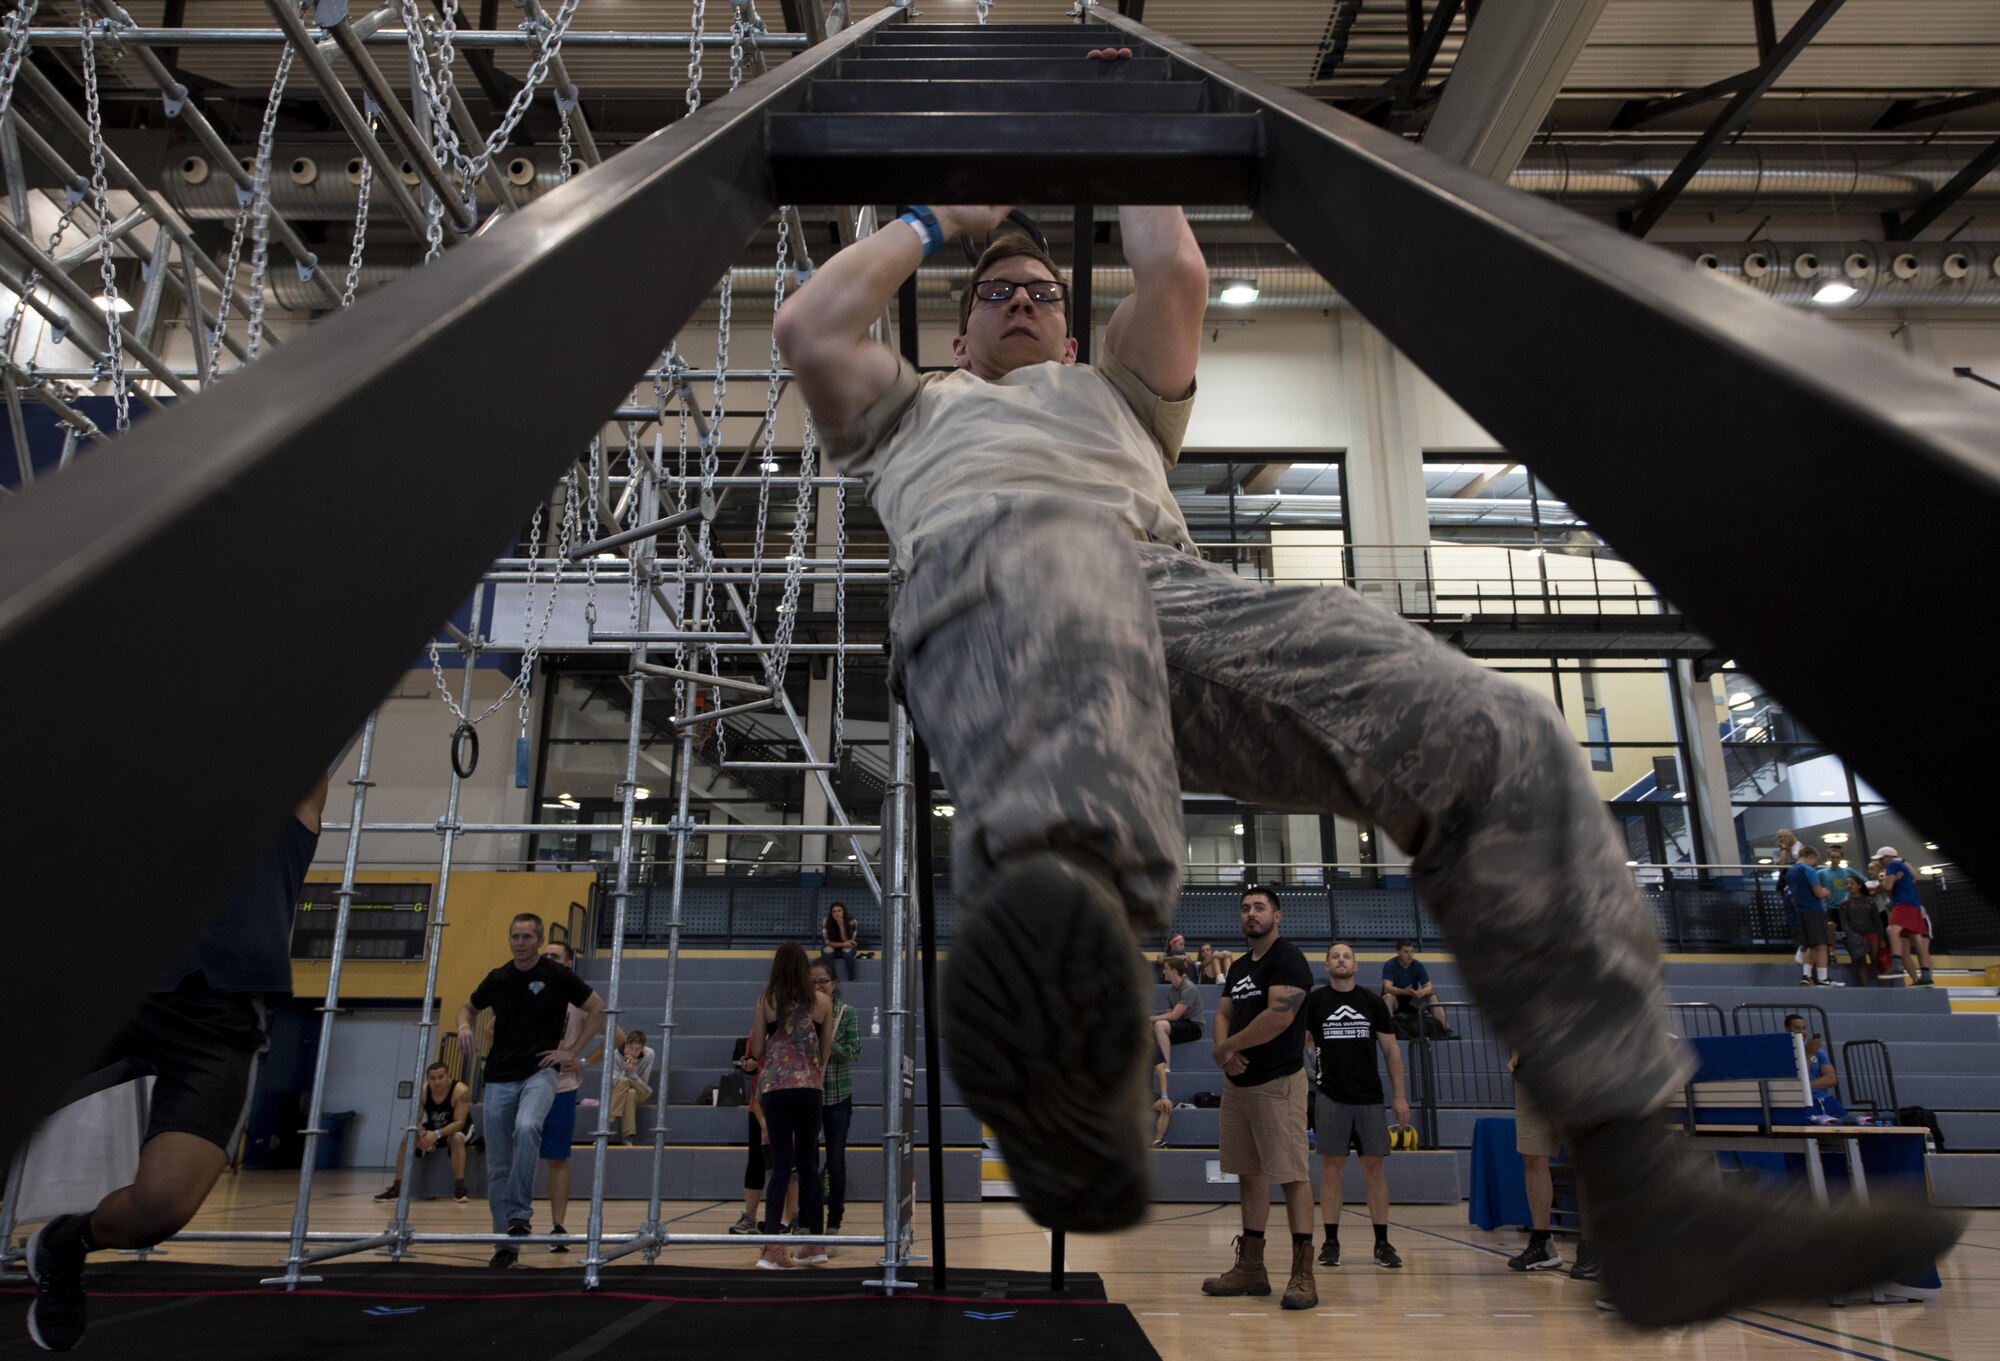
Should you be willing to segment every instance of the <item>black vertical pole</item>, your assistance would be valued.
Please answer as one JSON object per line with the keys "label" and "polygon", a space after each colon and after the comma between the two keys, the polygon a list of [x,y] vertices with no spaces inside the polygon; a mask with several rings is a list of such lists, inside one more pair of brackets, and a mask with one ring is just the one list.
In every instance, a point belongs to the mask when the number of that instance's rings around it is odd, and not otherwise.
{"label": "black vertical pole", "polygon": [[1074,210],[1073,222],[1074,248],[1071,284],[1070,323],[1078,344],[1077,363],[1090,363],[1092,348],[1092,279],[1095,232],[1094,213],[1091,205],[1077,205]]}
{"label": "black vertical pole", "polygon": [[[933,1288],[942,1294],[948,1287],[941,1087],[942,1074],[937,1007],[936,926],[932,846],[933,824],[929,752],[920,730],[914,741],[912,805],[915,843],[915,888],[919,913],[921,977],[923,994],[922,1034],[928,1089],[926,1098],[932,1239]],[[898,336],[901,353],[913,366],[918,364],[918,319],[915,275],[905,280],[898,293]]]}
{"label": "black vertical pole", "polygon": [[1050,1287],[1052,1293],[1063,1293],[1066,1289],[1065,1262],[1065,1246],[1066,1234],[1064,1230],[1058,1229],[1051,1232]]}
{"label": "black vertical pole", "polygon": [[915,886],[919,910],[922,984],[924,1064],[928,1075],[927,1107],[933,1277],[933,1288],[941,1294],[948,1289],[948,1278],[941,1087],[942,1075],[937,1002],[936,919],[933,873],[930,757],[921,733],[916,737],[913,763],[915,780],[914,817],[916,843]]}

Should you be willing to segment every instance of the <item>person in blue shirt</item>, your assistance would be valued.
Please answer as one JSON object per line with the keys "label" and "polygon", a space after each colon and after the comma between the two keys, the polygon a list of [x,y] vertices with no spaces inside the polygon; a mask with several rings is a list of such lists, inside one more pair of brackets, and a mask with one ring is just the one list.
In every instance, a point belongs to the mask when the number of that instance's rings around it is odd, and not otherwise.
{"label": "person in blue shirt", "polygon": [[1851,1117],[1838,1096],[1838,1072],[1828,1054],[1822,1037],[1809,1034],[1804,1017],[1792,1013],[1785,1020],[1787,1032],[1803,1038],[1806,1056],[1808,1087],[1814,1103],[1815,1118],[1845,1124]]}
{"label": "person in blue shirt", "polygon": [[1437,999],[1426,967],[1415,959],[1416,947],[1412,940],[1404,939],[1397,942],[1395,957],[1384,962],[1381,977],[1381,992],[1397,1019],[1406,1014],[1419,1017],[1428,1008],[1438,1038],[1449,1040],[1458,1038],[1447,1022],[1444,1006]]}
{"label": "person in blue shirt", "polygon": [[1794,863],[1785,871],[1784,880],[1797,940],[1803,951],[1801,986],[1845,986],[1831,980],[1828,973],[1831,932],[1824,901],[1829,895],[1819,876],[1817,848],[1801,845],[1796,850]]}
{"label": "person in blue shirt", "polygon": [[1895,847],[1885,846],[1875,850],[1873,859],[1878,864],[1878,880],[1889,893],[1890,905],[1888,932],[1892,966],[1884,978],[1897,978],[1905,975],[1912,949],[1917,957],[1915,982],[1919,985],[1933,985],[1930,941],[1932,930],[1929,916],[1918,895],[1915,875]]}

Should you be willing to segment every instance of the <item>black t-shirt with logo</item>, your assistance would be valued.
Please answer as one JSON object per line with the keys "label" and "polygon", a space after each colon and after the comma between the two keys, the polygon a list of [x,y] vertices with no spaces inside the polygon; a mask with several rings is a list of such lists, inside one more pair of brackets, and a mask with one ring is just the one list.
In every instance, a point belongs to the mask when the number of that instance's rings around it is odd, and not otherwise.
{"label": "black t-shirt with logo", "polygon": [[492,1046],[486,1061],[486,1079],[490,1082],[516,1082],[530,1077],[539,1069],[541,1053],[560,1047],[567,1023],[567,1009],[570,1005],[583,1006],[594,990],[569,968],[544,958],[525,971],[510,962],[490,972],[471,996],[475,1009],[491,1008],[495,1014]]}
{"label": "black t-shirt with logo", "polygon": [[1305,1006],[1306,1027],[1317,1044],[1320,1062],[1319,1090],[1331,1101],[1349,1105],[1381,1105],[1385,1099],[1377,1064],[1378,1034],[1393,1033],[1393,1021],[1384,998],[1358,986],[1343,992],[1324,985],[1310,993]]}
{"label": "black t-shirt with logo", "polygon": [[[1224,981],[1223,994],[1231,1009],[1229,1032],[1238,1035],[1267,1008],[1270,990],[1275,987],[1294,987],[1305,993],[1313,987],[1310,966],[1298,946],[1280,936],[1260,960],[1247,952],[1234,959]],[[1244,1073],[1227,1079],[1237,1086],[1256,1086],[1300,1071],[1303,1066],[1304,1011],[1294,1014],[1290,1025],[1276,1037],[1260,1045],[1239,1051],[1249,1064]]]}

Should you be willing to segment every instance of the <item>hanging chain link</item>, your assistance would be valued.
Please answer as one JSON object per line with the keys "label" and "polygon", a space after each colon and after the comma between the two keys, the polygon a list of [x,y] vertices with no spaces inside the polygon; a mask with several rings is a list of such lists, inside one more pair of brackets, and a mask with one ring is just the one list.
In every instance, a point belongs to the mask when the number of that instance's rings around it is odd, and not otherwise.
{"label": "hanging chain link", "polygon": [[729,83],[731,91],[738,89],[742,83],[746,56],[745,41],[749,31],[746,9],[748,0],[734,0],[730,34],[731,38]]}
{"label": "hanging chain link", "polygon": [[994,0],[975,0],[977,23],[982,26],[987,24],[989,14]]}
{"label": "hanging chain link", "polygon": [[691,28],[689,61],[687,69],[688,83],[685,96],[685,104],[688,114],[697,113],[702,101],[700,86],[703,72],[703,34],[705,19],[706,0],[693,0],[690,24]]}
{"label": "hanging chain link", "polygon": [[0,25],[5,27],[5,49],[0,51],[0,121],[4,119],[11,106],[21,64],[25,57],[31,38],[30,23],[38,7],[39,0],[22,0]]}
{"label": "hanging chain link", "polygon": [[[212,379],[221,375],[220,361],[244,245],[248,238],[253,208],[257,199],[255,165],[262,163],[267,171],[264,182],[268,208],[268,167],[278,108],[294,57],[293,50],[288,43],[281,54],[260,126],[257,157],[253,162],[252,187],[247,191],[237,186],[238,205],[223,273],[215,327],[208,337],[209,355],[208,370]],[[251,298],[250,305],[261,330],[261,300]],[[198,316],[199,307],[190,303],[191,310]]]}
{"label": "hanging chain link", "polygon": [[[538,39],[529,69],[499,123],[476,152],[467,152],[451,119],[450,99],[454,86],[455,40],[459,10],[458,0],[443,0],[438,19],[420,18],[414,0],[398,0],[409,41],[417,82],[427,103],[441,163],[451,166],[469,209],[471,188],[506,146],[541,87],[576,14],[580,0],[564,0],[553,20],[522,26]],[[434,56],[426,35],[437,45]]]}
{"label": "hanging chain link", "polygon": [[265,288],[269,259],[271,173],[277,116],[281,98],[295,55],[293,47],[288,43],[281,54],[261,126],[252,170],[251,213],[251,267],[248,288],[249,316],[247,320],[246,362],[255,360],[259,352],[264,326]]}
{"label": "hanging chain link", "polygon": [[[352,305],[358,289],[366,244],[373,175],[373,166],[370,158],[363,154],[360,161],[357,208],[352,245],[340,301],[341,308],[346,309]],[[379,115],[370,113],[367,126],[372,136],[379,124]],[[538,523],[541,510],[537,508]]]}
{"label": "hanging chain link", "polygon": [[793,525],[788,544],[785,577],[772,644],[766,665],[766,681],[775,692],[782,686],[796,627],[805,556],[809,548],[807,537],[811,521],[811,505],[816,457],[814,432],[808,424],[802,446],[800,475],[797,484]]}
{"label": "hanging chain link", "polygon": [[123,361],[124,336],[110,232],[111,220],[108,198],[107,163],[104,146],[99,81],[93,22],[87,10],[80,17],[82,67],[91,171],[91,210],[97,220],[100,274],[103,290],[103,319],[107,333],[107,353],[117,432],[124,433],[129,423],[130,392]]}
{"label": "hanging chain link", "polygon": [[[781,359],[774,325],[770,350],[760,463],[755,535],[752,548],[748,606],[753,622],[756,616],[766,542],[771,481],[777,467],[775,447],[777,412],[781,391],[779,372]],[[785,210],[780,208],[776,250],[772,310],[775,319],[785,297],[790,241],[790,222]]]}
{"label": "hanging chain link", "polygon": [[[28,273],[3,332],[0,332],[0,352],[10,359],[16,358],[16,348],[21,327],[31,299],[43,276],[38,267]],[[52,260],[73,221],[76,210],[84,201],[79,189],[72,187],[67,192],[67,207],[58,220],[42,253]]]}

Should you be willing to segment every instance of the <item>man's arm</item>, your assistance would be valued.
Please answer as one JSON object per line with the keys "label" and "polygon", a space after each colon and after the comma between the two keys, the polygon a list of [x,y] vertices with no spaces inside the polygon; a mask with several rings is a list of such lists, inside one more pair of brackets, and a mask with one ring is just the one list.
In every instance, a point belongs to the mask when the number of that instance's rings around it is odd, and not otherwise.
{"label": "man's arm", "polygon": [[469,1126],[470,1121],[471,1101],[469,1090],[463,1082],[455,1084],[453,1095],[453,1118],[440,1133],[441,1137],[454,1133],[463,1133]]}
{"label": "man's arm", "polygon": [[318,834],[321,830],[324,807],[329,793],[329,776],[322,775],[309,795],[296,806],[295,813],[296,818],[313,833]]}
{"label": "man's arm", "polygon": [[461,1053],[469,1059],[476,1055],[475,1021],[476,1013],[474,1002],[469,999],[461,1007],[458,1014],[457,1039]]}
{"label": "man's arm", "polygon": [[1119,209],[1120,233],[1126,260],[1133,271],[1134,290],[1115,310],[1106,330],[1106,343],[1111,352],[1156,395],[1173,402],[1186,398],[1193,388],[1208,295],[1209,277],[1205,260],[1180,207],[1127,207]]}
{"label": "man's arm", "polygon": [[580,1005],[586,1016],[584,1027],[579,1037],[575,1053],[558,1048],[542,1052],[538,1066],[543,1068],[580,1063],[582,1056],[588,1053],[603,1034],[606,1022],[605,1002],[593,989]]}
{"label": "man's arm", "polygon": [[1377,1032],[1377,1041],[1383,1053],[1385,1065],[1392,1084],[1392,1111],[1396,1124],[1407,1124],[1409,1120],[1409,1107],[1407,1097],[1404,1066],[1399,1046],[1393,1032]]}
{"label": "man's arm", "polygon": [[[891,221],[871,235],[835,253],[780,309],[775,324],[775,339],[813,416],[823,427],[842,428],[860,417],[888,390],[898,374],[898,356],[886,346],[869,338],[868,330],[923,259],[923,242],[907,224]],[[987,233],[1006,217],[1010,205],[933,207],[947,244],[963,233]]]}
{"label": "man's arm", "polygon": [[1231,1000],[1225,995],[1218,1003],[1212,1034],[1212,1056],[1219,1068],[1223,1065],[1227,1056],[1222,1047],[1230,1036],[1233,1013]]}
{"label": "man's arm", "polygon": [[1276,1038],[1289,1027],[1305,1000],[1306,990],[1298,987],[1275,985],[1270,988],[1268,1005],[1238,1033],[1217,1041],[1215,1047],[1218,1063],[1223,1064],[1225,1073],[1230,1071],[1224,1060],[1238,1058],[1243,1050],[1253,1048]]}

